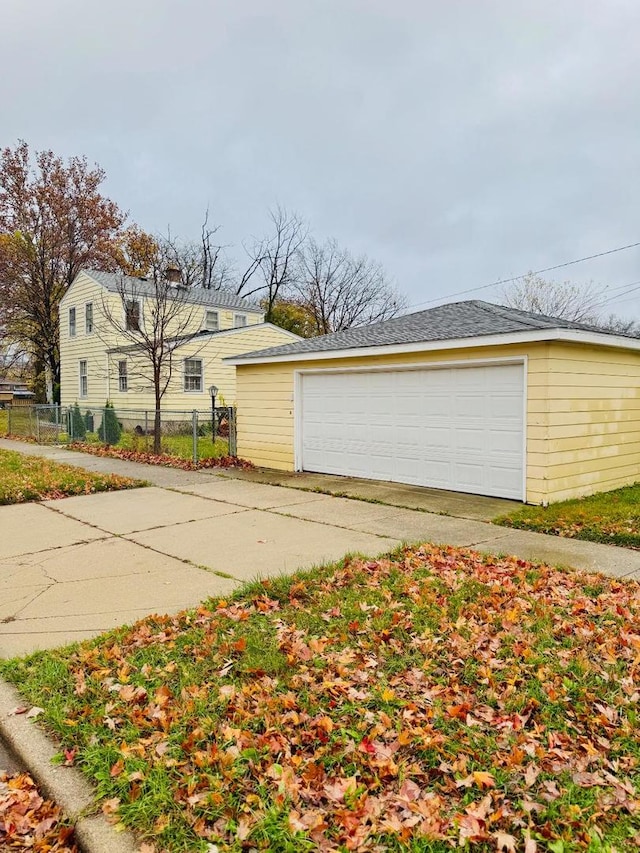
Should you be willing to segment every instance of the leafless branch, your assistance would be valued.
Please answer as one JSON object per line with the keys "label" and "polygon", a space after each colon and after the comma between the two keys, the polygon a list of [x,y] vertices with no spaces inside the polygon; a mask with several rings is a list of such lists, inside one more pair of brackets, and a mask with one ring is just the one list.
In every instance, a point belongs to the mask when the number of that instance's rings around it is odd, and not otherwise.
{"label": "leafless branch", "polygon": [[176,350],[198,334],[198,329],[195,322],[197,308],[188,300],[188,287],[170,282],[162,275],[156,275],[152,281],[144,282],[122,276],[118,285],[117,308],[105,295],[102,300],[102,311],[108,328],[116,333],[122,342],[115,350],[131,353],[135,375],[146,380],[153,386],[155,405],[154,452],[160,452],[160,436],[161,404],[172,377]]}
{"label": "leafless branch", "polygon": [[299,301],[313,317],[319,335],[380,321],[397,315],[406,306],[406,301],[389,282],[381,265],[365,256],[355,257],[347,250],[340,247],[335,240],[327,240],[323,245],[310,238],[301,254],[301,273],[297,289]]}
{"label": "leafless branch", "polygon": [[292,287],[297,281],[300,252],[308,236],[308,225],[296,212],[288,212],[285,207],[278,206],[270,211],[271,234],[244,247],[249,259],[249,263],[237,286],[236,293],[247,298],[262,293],[266,320],[270,321],[274,306],[279,294]]}

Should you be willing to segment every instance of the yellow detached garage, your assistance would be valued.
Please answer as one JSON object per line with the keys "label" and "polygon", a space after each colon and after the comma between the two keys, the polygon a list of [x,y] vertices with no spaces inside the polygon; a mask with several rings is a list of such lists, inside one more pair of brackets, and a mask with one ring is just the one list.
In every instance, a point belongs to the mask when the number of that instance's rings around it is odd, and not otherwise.
{"label": "yellow detached garage", "polygon": [[640,479],[640,341],[584,325],[475,301],[442,306],[358,329],[349,330],[232,358],[237,370],[238,453],[256,464],[279,469],[313,471],[391,481],[543,503],[614,488]]}

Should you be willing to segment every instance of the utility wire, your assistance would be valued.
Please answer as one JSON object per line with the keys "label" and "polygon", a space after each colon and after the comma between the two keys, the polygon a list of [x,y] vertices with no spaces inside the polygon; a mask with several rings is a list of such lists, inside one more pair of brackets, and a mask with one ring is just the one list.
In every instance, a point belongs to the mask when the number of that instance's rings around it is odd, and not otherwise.
{"label": "utility wire", "polygon": [[501,279],[490,283],[460,291],[433,299],[409,305],[408,308],[416,308],[426,305],[430,305],[443,300],[483,290],[497,286],[514,282],[522,278],[526,275],[537,275],[556,270],[587,261],[620,252],[640,246],[640,241],[634,243],[601,252],[545,268],[531,271],[509,278]]}
{"label": "utility wire", "polygon": [[622,290],[622,292],[611,295],[601,301],[595,303],[592,307],[595,308],[599,308],[614,301],[625,301],[621,299],[629,294],[640,290],[640,281],[636,281],[625,286],[626,289],[618,288],[616,290]]}

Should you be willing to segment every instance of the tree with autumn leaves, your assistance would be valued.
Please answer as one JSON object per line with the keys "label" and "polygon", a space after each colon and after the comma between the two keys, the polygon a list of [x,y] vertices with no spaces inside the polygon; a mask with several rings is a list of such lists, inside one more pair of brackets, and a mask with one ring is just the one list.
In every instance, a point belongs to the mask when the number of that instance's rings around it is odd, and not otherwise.
{"label": "tree with autumn leaves", "polygon": [[14,148],[5,148],[0,155],[0,309],[4,343],[29,353],[37,376],[44,387],[47,401],[53,403],[60,379],[59,332],[59,302],[81,268],[90,267],[111,270],[119,269],[118,254],[126,215],[100,190],[106,174],[100,167],[90,165],[85,157],[72,157],[65,161],[51,151],[31,152],[27,143],[22,141]]}

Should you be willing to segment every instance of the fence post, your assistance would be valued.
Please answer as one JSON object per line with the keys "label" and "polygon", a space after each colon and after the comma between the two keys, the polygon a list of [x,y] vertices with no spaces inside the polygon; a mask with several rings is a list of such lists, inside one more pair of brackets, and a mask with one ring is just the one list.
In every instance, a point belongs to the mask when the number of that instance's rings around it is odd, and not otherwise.
{"label": "fence post", "polygon": [[8,430],[7,434],[10,435],[12,434],[12,406],[13,405],[9,404],[8,409],[8,415],[7,430]]}
{"label": "fence post", "polygon": [[236,411],[235,407],[229,407],[228,412],[228,420],[229,434],[228,439],[229,455],[233,457],[237,457],[237,444],[236,421]]}
{"label": "fence post", "polygon": [[40,418],[39,411],[36,407],[35,411],[36,423],[36,441],[39,445],[40,443]]}
{"label": "fence post", "polygon": [[192,410],[192,429],[193,451],[193,461],[196,465],[198,461],[198,414],[197,410]]}

